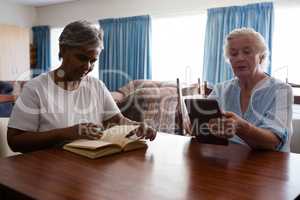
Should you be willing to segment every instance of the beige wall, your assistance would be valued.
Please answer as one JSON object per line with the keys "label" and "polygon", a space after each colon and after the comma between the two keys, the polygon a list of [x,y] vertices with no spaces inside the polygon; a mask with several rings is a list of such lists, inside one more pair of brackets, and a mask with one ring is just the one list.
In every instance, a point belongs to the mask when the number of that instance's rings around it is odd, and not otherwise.
{"label": "beige wall", "polygon": [[6,0],[0,0],[0,24],[16,25],[18,26],[25,27],[29,27],[33,26],[36,22],[36,10],[34,7],[30,6],[26,6],[14,3],[12,1]]}
{"label": "beige wall", "polygon": [[28,79],[30,67],[29,48],[29,28],[24,28],[12,25],[0,25],[0,44],[1,48],[0,61],[0,80],[24,80]]}
{"label": "beige wall", "polygon": [[12,1],[4,0],[0,0],[0,45],[1,49],[0,60],[0,80],[15,80],[19,78],[24,73],[28,73],[29,67],[29,45],[31,38],[31,33],[30,29],[36,22],[36,9],[31,6],[26,6],[14,3]]}

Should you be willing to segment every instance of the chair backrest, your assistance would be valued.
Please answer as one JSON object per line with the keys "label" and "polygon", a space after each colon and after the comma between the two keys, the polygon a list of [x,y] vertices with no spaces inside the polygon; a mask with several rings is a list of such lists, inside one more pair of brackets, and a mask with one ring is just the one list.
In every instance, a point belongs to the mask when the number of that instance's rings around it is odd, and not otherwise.
{"label": "chair backrest", "polygon": [[178,120],[179,128],[181,132],[180,134],[184,135],[186,134],[186,130],[184,128],[184,120],[183,122],[184,118],[183,113],[184,107],[184,103],[183,99],[182,90],[181,84],[179,78],[177,78],[177,86],[178,102]]}
{"label": "chair backrest", "polygon": [[177,85],[178,105],[178,114],[177,118],[179,126],[179,134],[185,135],[190,134],[191,134],[191,124],[189,118],[184,101],[185,96],[201,95],[201,88],[200,79],[198,79],[198,82],[194,84],[189,84],[188,86],[184,87],[183,88],[179,78],[177,78]]}
{"label": "chair backrest", "polygon": [[291,152],[296,153],[300,153],[300,120],[299,118],[297,119],[293,119],[292,124],[293,122],[293,134],[291,138]]}
{"label": "chair backrest", "polygon": [[[291,83],[286,83],[289,84],[293,89],[294,97],[294,104],[300,104],[300,98],[299,94],[300,86],[299,84]],[[298,94],[295,94],[296,92],[297,91]],[[296,90],[295,92],[294,89]]]}

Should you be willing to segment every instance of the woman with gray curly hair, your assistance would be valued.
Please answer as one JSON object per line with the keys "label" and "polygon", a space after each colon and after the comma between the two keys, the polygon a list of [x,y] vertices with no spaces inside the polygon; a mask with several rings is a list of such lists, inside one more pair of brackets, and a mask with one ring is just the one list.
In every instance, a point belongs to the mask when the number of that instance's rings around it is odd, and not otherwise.
{"label": "woman with gray curly hair", "polygon": [[254,149],[267,149],[283,151],[290,151],[290,140],[292,132],[292,103],[293,99],[292,90],[290,86],[282,82],[271,77],[263,71],[268,64],[268,49],[264,39],[261,34],[250,28],[242,28],[236,29],[229,33],[225,41],[224,48],[225,59],[230,63],[235,76],[232,80],[226,81],[215,86],[209,98],[216,98],[221,108],[224,112],[224,117],[221,119],[214,119],[210,121],[209,126],[212,133],[217,136],[225,138],[229,138],[232,142],[244,144]]}
{"label": "woman with gray curly hair", "polygon": [[153,140],[157,133],[150,127],[148,127],[143,123],[132,121],[123,116],[114,101],[110,93],[103,83],[97,79],[86,75],[93,70],[95,63],[103,47],[103,32],[86,21],[76,21],[67,25],[64,29],[59,38],[59,58],[62,59],[61,65],[53,71],[43,74],[28,82],[24,87],[22,92],[15,105],[9,122],[7,135],[8,143],[13,151],[24,152],[32,151],[62,144],[71,140],[78,139],[97,139],[101,137],[101,128],[119,124],[140,125],[138,129],[134,132],[130,133],[130,136],[134,134],[142,138]]}

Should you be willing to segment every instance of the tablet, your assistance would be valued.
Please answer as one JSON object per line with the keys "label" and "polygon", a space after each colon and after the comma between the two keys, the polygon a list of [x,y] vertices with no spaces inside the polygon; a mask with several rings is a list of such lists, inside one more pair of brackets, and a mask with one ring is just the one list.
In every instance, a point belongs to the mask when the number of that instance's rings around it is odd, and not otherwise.
{"label": "tablet", "polygon": [[187,110],[192,126],[192,132],[193,134],[198,140],[199,141],[203,143],[216,144],[220,144],[227,145],[229,140],[221,138],[215,136],[211,134],[208,127],[208,123],[210,119],[216,118],[220,118],[222,117],[222,113],[219,107],[218,102],[214,99],[196,99],[190,98],[192,99],[185,99],[185,102]]}

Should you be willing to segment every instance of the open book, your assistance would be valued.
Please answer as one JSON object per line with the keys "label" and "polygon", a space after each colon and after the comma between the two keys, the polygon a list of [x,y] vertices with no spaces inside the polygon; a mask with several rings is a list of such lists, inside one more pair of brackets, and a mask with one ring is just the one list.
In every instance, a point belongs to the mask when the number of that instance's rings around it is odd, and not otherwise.
{"label": "open book", "polygon": [[135,135],[129,138],[126,138],[126,135],[140,126],[136,125],[117,125],[119,126],[114,126],[104,131],[101,139],[97,140],[92,140],[82,139],[76,140],[63,146],[63,149],[78,154],[88,157],[93,159],[112,154],[124,151],[128,151],[147,147],[146,141],[139,138]]}

